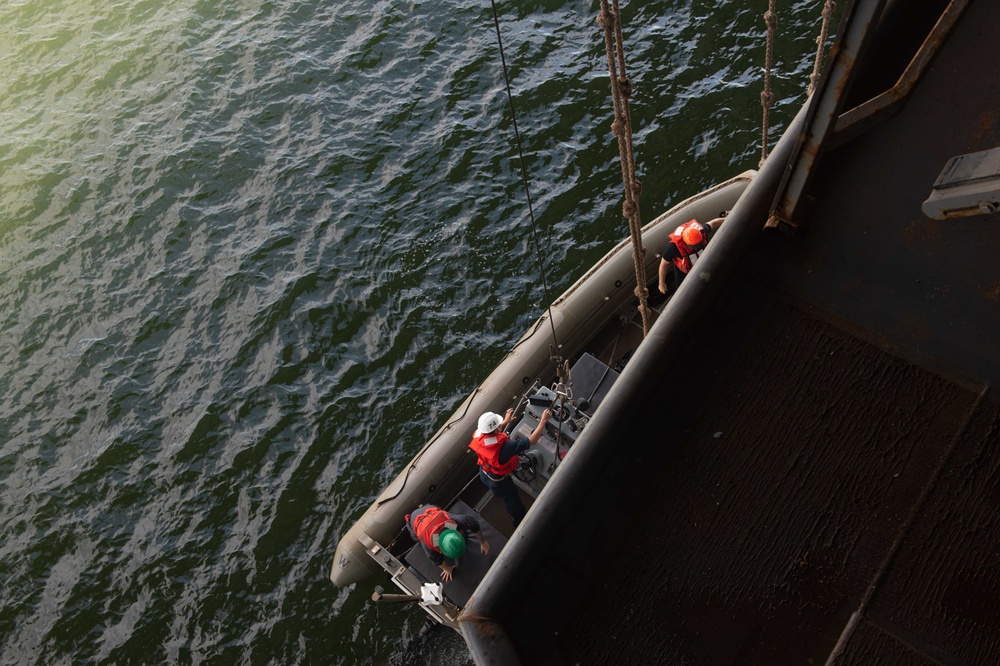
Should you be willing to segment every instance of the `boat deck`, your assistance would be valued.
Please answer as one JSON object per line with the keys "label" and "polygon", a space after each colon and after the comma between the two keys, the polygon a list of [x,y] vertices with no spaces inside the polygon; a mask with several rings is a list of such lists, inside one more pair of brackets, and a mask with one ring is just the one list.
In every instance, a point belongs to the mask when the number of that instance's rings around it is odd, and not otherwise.
{"label": "boat deck", "polygon": [[526,664],[1000,664],[1000,394],[1000,216],[938,221],[923,216],[920,206],[948,158],[1000,146],[1000,81],[992,64],[1000,61],[1000,16],[988,2],[972,2],[906,105],[896,116],[825,156],[814,203],[795,235],[766,234],[743,260],[723,298],[712,306],[683,356],[617,443],[612,461],[560,535],[558,551],[546,559],[504,625]]}

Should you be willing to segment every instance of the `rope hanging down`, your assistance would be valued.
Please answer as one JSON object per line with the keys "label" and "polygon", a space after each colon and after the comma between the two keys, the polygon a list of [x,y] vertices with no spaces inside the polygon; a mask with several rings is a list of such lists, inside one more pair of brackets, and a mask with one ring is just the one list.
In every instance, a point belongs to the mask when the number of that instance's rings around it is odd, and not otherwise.
{"label": "rope hanging down", "polygon": [[770,0],[768,9],[764,16],[764,20],[767,28],[766,54],[764,80],[764,89],[761,94],[762,114],[762,152],[759,165],[763,165],[767,157],[768,153],[769,111],[774,102],[774,97],[771,87],[771,72],[773,56],[773,45],[777,24],[775,9],[775,0]]}
{"label": "rope hanging down", "polygon": [[644,335],[648,334],[650,326],[650,311],[647,303],[648,291],[645,273],[645,251],[641,243],[641,230],[638,199],[641,187],[636,177],[635,163],[629,105],[628,100],[631,94],[631,84],[625,72],[624,49],[618,0],[614,0],[612,10],[606,0],[601,0],[601,10],[597,21],[604,31],[615,116],[611,131],[617,136],[621,160],[625,198],[623,206],[623,215],[629,221],[630,233],[636,277],[635,293],[639,300],[639,308],[642,318]]}
{"label": "rope hanging down", "polygon": [[563,364],[560,353],[561,347],[558,341],[552,313],[552,308],[541,251],[538,232],[531,199],[522,145],[518,129],[508,70],[505,59],[497,9],[495,0],[491,0],[495,28],[507,95],[518,152],[523,185],[526,198],[538,265],[545,299],[548,304],[547,309],[553,342],[551,354],[552,361],[556,365],[557,375]]}
{"label": "rope hanging down", "polygon": [[[777,23],[775,8],[775,0],[769,0],[769,7],[763,18],[767,27],[767,39],[764,84],[764,89],[761,94],[761,100],[763,112],[762,144],[761,166],[766,159],[768,151],[769,111],[774,102],[774,97],[771,87],[771,72],[773,57],[773,46]],[[836,4],[833,0],[826,0],[822,12],[822,21],[820,33],[816,38],[817,48],[813,70],[811,74],[807,90],[807,94],[811,95],[815,90],[820,76],[824,49],[829,31],[829,26]]]}
{"label": "rope hanging down", "polygon": [[808,87],[808,94],[812,95],[818,82],[822,65],[822,58],[826,40],[828,35],[829,24],[836,5],[833,0],[826,0],[822,13],[822,21],[820,35],[816,38],[817,47],[817,51],[814,64],[814,69],[810,77],[810,81]]}

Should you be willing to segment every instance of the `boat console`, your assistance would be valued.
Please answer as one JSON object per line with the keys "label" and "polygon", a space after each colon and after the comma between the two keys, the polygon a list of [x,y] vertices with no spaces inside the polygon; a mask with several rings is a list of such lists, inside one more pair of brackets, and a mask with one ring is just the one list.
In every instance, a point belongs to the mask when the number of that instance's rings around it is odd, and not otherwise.
{"label": "boat console", "polygon": [[510,434],[511,438],[526,437],[536,428],[545,409],[551,409],[551,416],[537,445],[520,455],[520,465],[514,473],[515,484],[534,497],[538,495],[588,423],[592,414],[620,374],[590,354],[584,354],[569,371],[576,391],[558,384],[553,388],[541,387],[527,398],[527,404],[521,420]]}

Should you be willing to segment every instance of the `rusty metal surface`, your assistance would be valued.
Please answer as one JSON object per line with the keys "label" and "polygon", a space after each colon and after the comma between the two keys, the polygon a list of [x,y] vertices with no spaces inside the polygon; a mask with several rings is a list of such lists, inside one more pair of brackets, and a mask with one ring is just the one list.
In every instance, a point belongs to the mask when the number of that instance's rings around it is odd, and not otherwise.
{"label": "rusty metal surface", "polygon": [[862,61],[877,32],[872,28],[881,14],[887,0],[859,0],[849,5],[844,15],[841,25],[842,36],[836,41],[829,57],[829,63],[809,104],[805,136],[788,172],[788,177],[779,194],[779,203],[773,214],[771,225],[780,222],[786,225],[797,226],[796,214],[803,196],[814,175],[814,171],[827,138],[833,130],[839,115],[846,102],[848,88],[855,76],[857,64]]}
{"label": "rusty metal surface", "polygon": [[487,618],[466,616],[461,619],[460,628],[476,664],[484,666],[520,666],[521,661],[503,627],[499,624]]}
{"label": "rusty metal surface", "polygon": [[995,385],[1000,379],[1000,352],[997,342],[1000,325],[1000,272],[996,258],[1000,255],[1000,218],[980,216],[948,221],[931,220],[920,210],[940,172],[951,157],[1000,145],[1000,80],[993,65],[971,65],[1000,62],[1000,41],[994,39],[1000,18],[989,2],[972,2],[903,109],[890,120],[827,155],[813,191],[814,202],[805,220],[808,230],[782,248],[775,247],[759,262],[768,278],[781,287],[882,338],[886,345],[904,350],[931,365]]}
{"label": "rusty metal surface", "polygon": [[939,18],[897,82],[890,89],[855,107],[842,113],[837,120],[829,144],[833,147],[857,136],[898,110],[915,87],[968,4],[968,0],[951,0],[943,10]]}

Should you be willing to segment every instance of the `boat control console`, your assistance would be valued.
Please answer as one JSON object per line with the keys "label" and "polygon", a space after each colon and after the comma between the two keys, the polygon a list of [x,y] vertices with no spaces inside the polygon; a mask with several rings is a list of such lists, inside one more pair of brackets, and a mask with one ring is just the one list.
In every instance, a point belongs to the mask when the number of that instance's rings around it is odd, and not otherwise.
{"label": "boat control console", "polygon": [[551,409],[551,416],[538,443],[520,456],[520,465],[514,473],[515,483],[535,498],[555,471],[585,427],[594,411],[620,373],[588,354],[584,354],[576,363],[570,372],[576,392],[558,386],[552,389],[543,386],[529,397],[521,420],[510,434],[511,438],[526,437],[536,428],[545,409]]}

